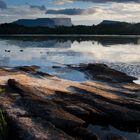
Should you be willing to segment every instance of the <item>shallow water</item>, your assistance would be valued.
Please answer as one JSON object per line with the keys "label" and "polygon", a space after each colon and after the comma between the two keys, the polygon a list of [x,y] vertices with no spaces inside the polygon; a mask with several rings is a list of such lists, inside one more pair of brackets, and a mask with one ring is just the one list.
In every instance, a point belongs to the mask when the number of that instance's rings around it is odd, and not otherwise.
{"label": "shallow water", "polygon": [[[80,81],[87,80],[83,73],[70,69],[65,68],[65,64],[69,64],[92,63],[104,63],[118,70],[125,72],[130,75],[135,76],[139,78],[136,82],[140,83],[140,40],[138,37],[108,37],[46,37],[44,36],[40,37],[36,36],[30,37],[32,36],[24,37],[23,36],[17,37],[4,37],[0,36],[0,66],[10,66],[10,67],[22,65],[39,65],[42,71],[46,71],[67,79]],[[63,68],[52,68],[53,65],[57,66],[61,66]]]}

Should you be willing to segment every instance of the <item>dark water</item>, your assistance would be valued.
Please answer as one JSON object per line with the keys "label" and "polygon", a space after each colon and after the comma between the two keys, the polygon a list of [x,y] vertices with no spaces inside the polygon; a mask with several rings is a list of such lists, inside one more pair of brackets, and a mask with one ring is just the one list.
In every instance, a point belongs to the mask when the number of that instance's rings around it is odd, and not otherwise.
{"label": "dark water", "polygon": [[0,36],[0,66],[10,66],[10,67],[22,65],[37,65],[41,66],[41,70],[44,71],[50,72],[64,78],[74,80],[86,80],[83,74],[79,72],[70,69],[62,68],[57,69],[53,69],[52,66],[58,66],[65,67],[64,64],[68,64],[91,63],[105,63],[114,68],[121,71],[125,72],[130,75],[138,77],[140,80],[140,38],[136,37],[85,37],[87,36],[81,37],[59,37],[31,36],[25,37],[27,36],[11,37],[4,37]]}

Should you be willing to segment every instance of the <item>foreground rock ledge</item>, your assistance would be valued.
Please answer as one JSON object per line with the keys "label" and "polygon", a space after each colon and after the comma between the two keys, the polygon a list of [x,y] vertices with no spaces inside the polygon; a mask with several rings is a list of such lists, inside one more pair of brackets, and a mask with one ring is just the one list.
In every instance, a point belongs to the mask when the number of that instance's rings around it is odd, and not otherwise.
{"label": "foreground rock ledge", "polygon": [[[61,79],[49,74],[45,73],[37,72],[35,66],[28,69],[28,67],[22,68],[22,69],[18,67],[18,70],[0,68],[0,88],[3,88],[2,92],[0,96],[0,107],[4,110],[8,123],[17,137],[22,140],[68,140],[75,139],[96,140],[100,140],[100,135],[89,129],[88,125],[99,123],[100,125],[105,124],[109,124],[113,126],[120,127],[130,127],[135,129],[140,127],[140,99],[138,95],[140,91],[140,85],[134,84],[130,76],[131,80],[129,80],[121,82],[117,81],[117,83],[98,82],[88,81],[82,83],[78,82]],[[111,140],[115,140],[112,138],[126,139],[116,135],[111,136],[107,136]],[[118,71],[118,75],[123,75],[126,77],[128,76],[119,72]],[[105,77],[105,73],[102,73],[102,77]],[[94,70],[92,66],[92,71],[94,71],[95,67],[94,65]],[[88,73],[90,72],[88,66]],[[113,72],[111,79],[113,79]],[[82,72],[84,69],[82,67]],[[117,71],[115,73],[117,76]],[[112,72],[111,70],[108,71]]]}

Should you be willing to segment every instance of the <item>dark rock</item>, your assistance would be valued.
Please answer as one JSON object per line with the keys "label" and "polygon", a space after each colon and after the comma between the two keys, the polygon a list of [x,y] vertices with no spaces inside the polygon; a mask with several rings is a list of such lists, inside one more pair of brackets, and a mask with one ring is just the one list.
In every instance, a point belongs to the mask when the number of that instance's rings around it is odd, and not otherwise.
{"label": "dark rock", "polygon": [[74,105],[68,105],[64,107],[64,108],[72,114],[73,114],[77,116],[88,116],[89,114],[89,112],[82,108],[78,106]]}
{"label": "dark rock", "polygon": [[[85,94],[75,93],[75,94],[67,96],[68,97],[60,96],[63,97],[63,100],[68,101],[70,102],[68,103],[74,103],[72,104],[78,105],[82,107],[82,105],[84,109],[90,109],[87,111],[91,111],[93,117],[96,121],[99,117],[100,120],[102,117],[102,120],[107,121],[114,124],[114,123],[118,125],[122,125],[124,124],[129,126],[130,125],[139,126],[140,122],[140,114],[139,110],[134,109],[130,108],[129,108],[125,105],[126,106],[119,105],[106,101],[102,99],[98,98],[95,95],[94,97],[89,94]],[[84,103],[83,105],[80,103]],[[86,103],[87,105],[87,106],[85,105]]]}
{"label": "dark rock", "polygon": [[54,75],[53,75],[39,71],[37,71],[36,74],[37,74],[44,77],[46,76],[49,77],[54,77]]}
{"label": "dark rock", "polygon": [[94,79],[95,79],[108,82],[119,82],[121,83],[126,82],[130,82],[130,83],[134,81],[132,80],[137,80],[137,78],[130,76],[129,76],[126,74],[122,72],[109,68],[107,65],[103,64],[82,64],[78,67],[72,67],[77,69],[85,73],[89,78]]}
{"label": "dark rock", "polygon": [[4,51],[10,53],[12,51],[8,50],[6,50]]}
{"label": "dark rock", "polygon": [[65,111],[54,103],[54,102],[51,101],[46,99],[45,100],[36,95],[30,91],[27,94],[27,89],[19,83],[12,79],[8,80],[8,86],[15,88],[14,89],[19,92],[22,96],[23,97],[19,103],[19,105],[23,106],[33,115],[41,117],[51,122],[56,126],[63,129],[76,127],[78,126],[82,126],[85,122],[81,119]]}
{"label": "dark rock", "polygon": [[[12,120],[14,120],[12,124],[17,125],[15,132],[19,132],[20,135],[24,140],[23,135],[25,138],[25,140],[28,138],[38,140],[45,140],[47,136],[47,138],[51,140],[60,139],[71,139],[71,135],[74,139],[93,140],[98,140],[99,133],[96,130],[90,131],[89,124],[96,125],[111,125],[122,130],[125,129],[131,131],[136,132],[140,125],[140,114],[139,107],[140,100],[134,97],[128,96],[130,94],[134,94],[134,90],[139,90],[139,85],[136,86],[132,83],[113,83],[109,84],[105,82],[95,82],[91,81],[81,83],[66,80],[55,77],[43,78],[38,77],[35,75],[50,76],[43,73],[34,72],[30,71],[26,73],[19,71],[6,71],[3,69],[0,70],[0,75],[4,77],[1,78],[1,84],[5,85],[7,79],[9,84],[5,86],[13,90],[6,91],[6,94],[0,96],[0,105],[3,105],[4,109]],[[74,68],[84,72],[88,75],[94,71],[96,75],[100,74],[106,75],[112,78],[117,78],[115,75],[127,77],[127,75],[115,71],[109,68],[105,65],[98,66],[98,68],[93,66],[87,65],[82,65],[78,68]],[[107,135],[108,140],[115,139],[121,140],[125,140],[125,138],[120,137],[118,133],[114,135]],[[19,97],[15,99],[11,99],[12,93],[17,93]],[[122,96],[118,91],[122,90],[126,96]],[[9,99],[10,105],[4,101]],[[20,108],[21,109],[28,113],[20,112]],[[10,112],[15,110],[15,113]],[[121,81],[119,77],[117,80]],[[113,87],[115,84],[115,88]]]}
{"label": "dark rock", "polygon": [[59,66],[52,66],[52,68],[57,69],[63,68]]}
{"label": "dark rock", "polygon": [[41,67],[34,65],[31,66],[19,66],[15,68],[18,70],[19,70],[27,72],[34,72]]}
{"label": "dark rock", "polygon": [[95,134],[91,131],[86,128],[78,127],[76,128],[75,129],[74,127],[73,132],[77,134],[84,140],[99,140],[99,139],[96,134]]}
{"label": "dark rock", "polygon": [[[61,130],[55,127],[54,125],[47,121],[41,118],[29,115],[28,112],[16,104],[6,102],[0,103],[0,104],[3,108],[5,110],[5,114],[7,119],[8,125],[10,130],[12,130],[12,139],[11,137],[8,139],[21,140],[58,140],[63,140],[61,139],[68,140],[73,140],[73,138]],[[5,98],[4,100],[6,100]]]}
{"label": "dark rock", "polygon": [[84,125],[85,122],[82,119],[78,118],[75,116],[65,111],[59,107],[55,106],[57,105],[50,101],[45,100],[47,101],[44,101],[46,102],[38,100],[29,98],[24,98],[26,99],[22,99],[19,103],[19,105],[24,106],[33,116],[37,116],[42,118],[48,121],[49,121],[57,127],[62,129],[66,129],[70,130],[70,129],[75,127]]}
{"label": "dark rock", "polygon": [[116,134],[108,134],[108,136],[106,136],[106,140],[127,140],[127,139],[123,137]]}

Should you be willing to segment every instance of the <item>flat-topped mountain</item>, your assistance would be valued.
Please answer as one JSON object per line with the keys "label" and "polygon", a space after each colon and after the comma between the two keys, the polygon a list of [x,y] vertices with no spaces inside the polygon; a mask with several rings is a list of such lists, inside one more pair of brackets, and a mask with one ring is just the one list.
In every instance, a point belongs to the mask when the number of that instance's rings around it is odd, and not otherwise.
{"label": "flat-topped mountain", "polygon": [[15,24],[22,25],[30,27],[41,26],[46,27],[46,26],[50,27],[61,26],[69,26],[67,27],[72,26],[72,23],[70,18],[38,18],[36,19],[20,19],[16,21],[12,22]]}
{"label": "flat-topped mountain", "polygon": [[98,25],[121,25],[130,24],[126,22],[117,21],[109,20],[104,20]]}
{"label": "flat-topped mountain", "polygon": [[38,19],[24,19],[18,20],[12,23],[10,23],[0,24],[0,34],[77,34],[96,35],[140,35],[140,23],[130,23],[118,21],[105,20],[99,24],[97,25],[88,26],[86,25],[72,25],[71,19],[69,18],[40,18]]}

